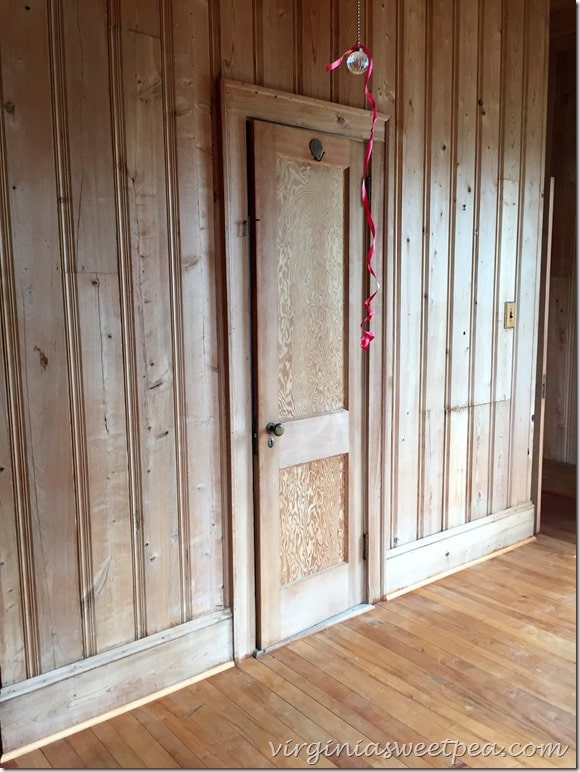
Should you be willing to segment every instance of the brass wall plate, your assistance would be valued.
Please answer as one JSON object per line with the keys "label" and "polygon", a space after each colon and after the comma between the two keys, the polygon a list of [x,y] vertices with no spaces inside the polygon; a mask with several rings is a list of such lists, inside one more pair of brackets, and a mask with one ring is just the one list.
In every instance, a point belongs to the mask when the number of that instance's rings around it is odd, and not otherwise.
{"label": "brass wall plate", "polygon": [[506,302],[504,308],[504,328],[507,329],[515,328],[516,316],[515,317],[516,310],[516,306],[515,302]]}

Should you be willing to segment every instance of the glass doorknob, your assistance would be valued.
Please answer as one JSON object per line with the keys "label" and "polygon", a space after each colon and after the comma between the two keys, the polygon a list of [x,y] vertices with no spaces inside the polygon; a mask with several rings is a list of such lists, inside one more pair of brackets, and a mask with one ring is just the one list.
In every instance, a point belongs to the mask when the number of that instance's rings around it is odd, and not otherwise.
{"label": "glass doorknob", "polygon": [[279,423],[269,422],[266,427],[267,431],[272,434],[279,437],[283,435],[285,430],[285,427],[283,423]]}

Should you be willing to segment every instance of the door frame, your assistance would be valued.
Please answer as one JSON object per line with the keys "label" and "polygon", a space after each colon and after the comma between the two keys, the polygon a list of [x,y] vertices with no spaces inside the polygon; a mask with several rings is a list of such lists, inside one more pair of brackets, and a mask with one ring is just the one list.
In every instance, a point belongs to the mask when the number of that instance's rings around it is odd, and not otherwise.
{"label": "door frame", "polygon": [[[250,118],[340,135],[353,139],[367,141],[371,125],[371,113],[367,111],[221,78],[220,85],[223,191],[225,295],[228,427],[230,532],[230,566],[235,660],[240,660],[254,653],[256,642],[256,624],[252,421],[251,312],[250,255],[248,235],[247,135],[245,126]],[[364,374],[367,426],[374,427],[364,447],[366,473],[363,488],[367,513],[366,528],[369,543],[366,586],[369,603],[382,599],[384,557],[381,485],[386,424],[383,407],[387,403],[383,380],[383,356],[379,348],[385,346],[383,302],[376,302],[374,325],[379,334],[369,350]],[[374,265],[379,281],[383,278],[384,266],[386,210],[385,187],[390,121],[388,115],[380,114],[375,126],[375,146],[373,152],[373,187],[371,205],[373,218],[378,227]],[[361,270],[365,256],[361,255]]]}
{"label": "door frame", "polygon": [[545,187],[549,193],[544,199],[539,299],[538,328],[536,367],[536,379],[534,413],[534,432],[532,462],[532,479],[531,498],[535,506],[535,524],[534,533],[539,533],[541,524],[542,483],[546,387],[548,352],[549,306],[554,195],[555,178],[550,176]]}

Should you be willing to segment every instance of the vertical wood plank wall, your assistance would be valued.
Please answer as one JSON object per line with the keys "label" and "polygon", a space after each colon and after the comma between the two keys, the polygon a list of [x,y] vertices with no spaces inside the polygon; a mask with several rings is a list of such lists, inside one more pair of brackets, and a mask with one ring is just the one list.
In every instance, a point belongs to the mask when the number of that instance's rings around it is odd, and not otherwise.
{"label": "vertical wood plank wall", "polygon": [[[547,382],[544,448],[544,457],[555,461],[577,464],[576,410],[577,401],[576,332],[577,304],[577,228],[576,115],[576,50],[575,37],[558,35],[559,26],[555,25],[554,34],[551,42],[550,59],[549,126],[547,157],[549,173],[555,179],[554,202],[554,215],[549,305]],[[577,7],[569,2],[561,10],[573,19]]]}
{"label": "vertical wood plank wall", "polygon": [[164,2],[31,0],[27,3],[1,3],[1,182],[3,371],[0,475],[2,522],[2,687],[217,611],[230,604],[225,579],[221,385],[223,370],[218,350],[217,290],[213,214],[212,55],[207,6]]}
{"label": "vertical wood plank wall", "polygon": [[[227,368],[225,363],[219,134],[216,84],[219,75],[364,108],[363,83],[341,68],[328,75],[324,66],[355,41],[355,0],[26,0],[0,0],[0,258],[3,380],[0,392],[0,586],[2,609],[2,687],[228,607]],[[371,370],[379,380],[384,446],[378,451],[385,551],[530,500],[539,251],[543,200],[548,0],[362,0],[363,35],[376,56],[372,83],[380,110],[393,116],[393,132],[386,150],[384,289]],[[516,330],[503,329],[504,302],[516,301]]]}

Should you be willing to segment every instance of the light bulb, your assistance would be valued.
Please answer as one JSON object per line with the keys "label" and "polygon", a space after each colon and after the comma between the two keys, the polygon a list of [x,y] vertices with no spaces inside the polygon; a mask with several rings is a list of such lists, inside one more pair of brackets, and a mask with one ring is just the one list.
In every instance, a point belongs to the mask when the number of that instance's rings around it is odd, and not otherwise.
{"label": "light bulb", "polygon": [[369,59],[366,53],[360,48],[354,51],[347,57],[346,62],[348,70],[353,74],[358,75],[362,74],[369,68]]}

